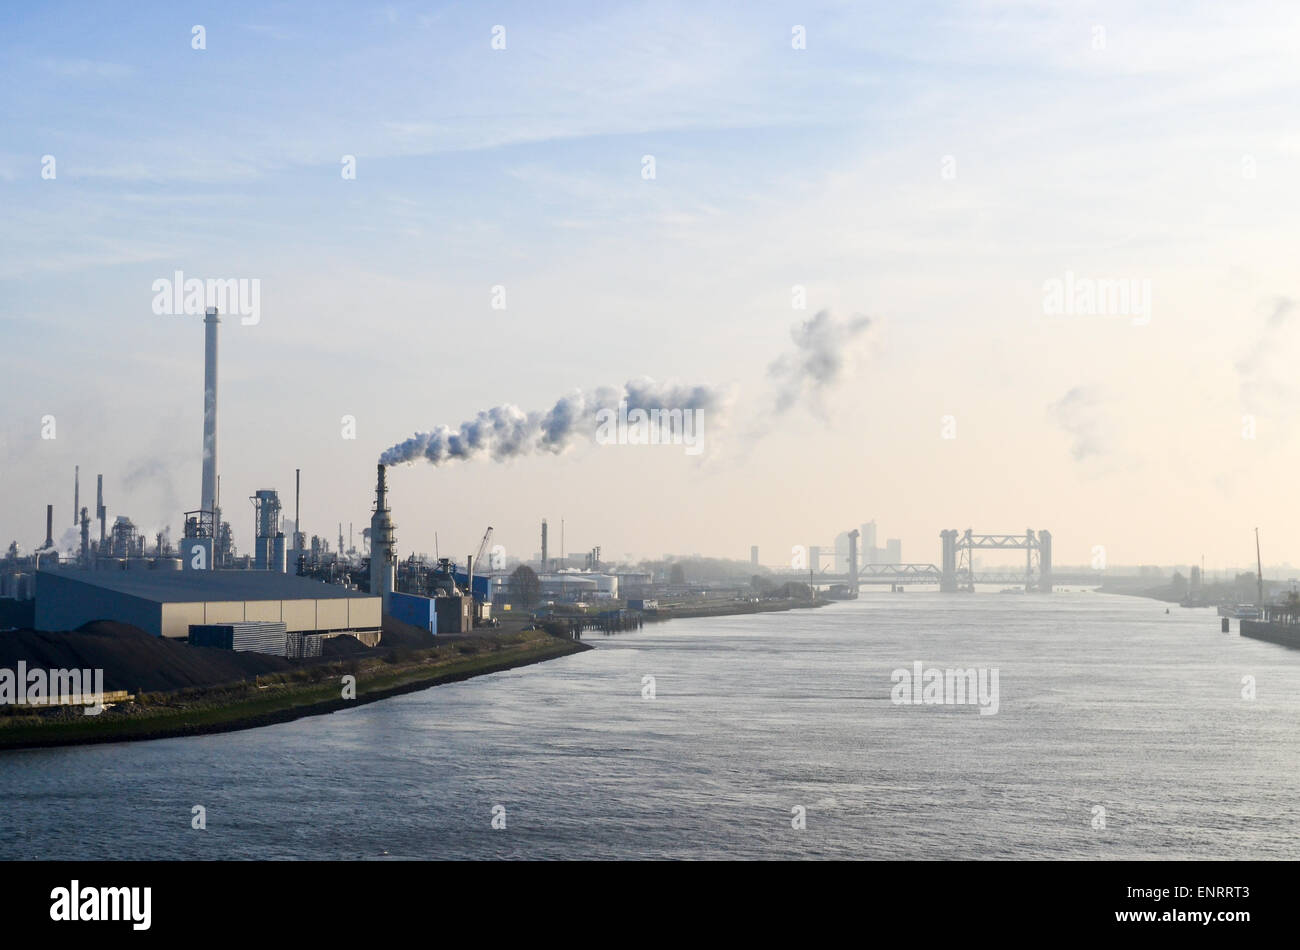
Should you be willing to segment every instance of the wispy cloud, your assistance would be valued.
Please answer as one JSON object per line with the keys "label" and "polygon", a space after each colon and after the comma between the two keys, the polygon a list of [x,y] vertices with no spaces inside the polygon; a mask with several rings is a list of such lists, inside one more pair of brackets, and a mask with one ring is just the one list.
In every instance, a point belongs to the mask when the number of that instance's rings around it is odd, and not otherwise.
{"label": "wispy cloud", "polygon": [[133,73],[131,66],[119,63],[96,61],[88,59],[43,59],[40,64],[46,71],[59,77],[71,79],[81,79],[86,78],[108,80],[125,78]]}

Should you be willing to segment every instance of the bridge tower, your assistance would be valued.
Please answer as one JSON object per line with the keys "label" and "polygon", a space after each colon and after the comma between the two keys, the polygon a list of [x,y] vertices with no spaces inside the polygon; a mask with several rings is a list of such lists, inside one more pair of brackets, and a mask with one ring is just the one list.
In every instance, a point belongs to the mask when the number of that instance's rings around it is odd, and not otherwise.
{"label": "bridge tower", "polygon": [[856,599],[859,595],[859,573],[857,541],[860,535],[859,530],[855,528],[848,533],[849,549],[849,579],[848,590],[851,597]]}
{"label": "bridge tower", "polygon": [[1051,593],[1053,585],[1052,574],[1052,537],[1050,531],[1041,528],[1038,533],[1039,549],[1039,583],[1038,588],[1040,592]]}
{"label": "bridge tower", "polygon": [[956,566],[957,556],[956,546],[959,533],[955,528],[941,531],[940,535],[942,542],[942,553],[940,587],[941,592],[957,592]]}

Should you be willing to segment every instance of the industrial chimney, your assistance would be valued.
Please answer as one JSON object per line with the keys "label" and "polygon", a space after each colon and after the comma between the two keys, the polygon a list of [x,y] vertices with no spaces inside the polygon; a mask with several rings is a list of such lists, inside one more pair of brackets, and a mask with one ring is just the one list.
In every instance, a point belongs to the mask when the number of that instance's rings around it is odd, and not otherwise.
{"label": "industrial chimney", "polygon": [[548,528],[547,521],[543,519],[541,525],[541,570],[545,572],[549,571],[548,560]]}
{"label": "industrial chimney", "polygon": [[48,550],[54,548],[54,543],[52,537],[53,509],[53,504],[47,505],[47,535],[44,543],[41,549]]}
{"label": "industrial chimney", "polygon": [[305,545],[305,536],[301,529],[300,512],[300,469],[295,469],[295,515],[294,524],[295,526],[292,546],[300,556]]}
{"label": "industrial chimney", "polygon": [[394,576],[396,560],[395,543],[395,527],[392,522],[386,495],[386,467],[381,463],[377,467],[377,493],[375,509],[371,522],[370,565],[370,593],[382,597],[382,610],[389,613],[391,600],[390,595],[394,588]]}
{"label": "industrial chimney", "polygon": [[220,323],[217,307],[207,307],[205,314],[205,352],[202,478],[200,509],[215,514],[217,506],[217,457],[218,453],[217,422],[218,330]]}
{"label": "industrial chimney", "polygon": [[106,510],[103,499],[103,477],[100,473],[97,477],[97,500],[96,515],[100,524],[100,528],[99,549],[103,557],[106,540]]}
{"label": "industrial chimney", "polygon": [[74,506],[73,510],[74,518],[73,525],[77,526],[80,508],[79,501],[79,465],[74,467]]}

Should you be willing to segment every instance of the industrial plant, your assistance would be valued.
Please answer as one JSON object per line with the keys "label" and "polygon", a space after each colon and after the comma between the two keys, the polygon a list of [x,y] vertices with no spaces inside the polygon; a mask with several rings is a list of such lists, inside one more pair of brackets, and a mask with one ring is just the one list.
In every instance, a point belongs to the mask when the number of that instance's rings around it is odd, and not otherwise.
{"label": "industrial plant", "polygon": [[[366,646],[378,646],[383,636],[383,613],[392,609],[396,558],[382,466],[379,472],[369,558],[360,557],[353,546],[344,547],[341,523],[337,550],[331,550],[329,541],[300,531],[301,472],[295,472],[294,531],[286,538],[279,491],[260,487],[250,494],[255,530],[252,553],[240,555],[233,544],[230,522],[223,515],[218,444],[219,312],[210,306],[205,312],[204,389],[200,506],[182,513],[182,537],[173,543],[166,529],[148,538],[127,515],[117,515],[109,525],[102,473],[97,476],[94,518],[98,523],[97,538],[92,535],[91,510],[80,505],[80,465],[73,470],[74,526],[79,528],[79,547],[61,552],[54,541],[54,505],[46,505],[46,539],[29,555],[21,556],[15,541],[0,565],[0,596],[7,607],[0,626],[26,626],[38,631],[71,631],[99,621],[125,624],[159,637],[291,657],[319,656],[323,640],[347,634]],[[467,630],[472,612],[460,588],[450,584],[436,592],[456,601],[458,609],[428,609],[420,626],[431,633]],[[419,614],[405,598],[401,606],[404,617]]]}
{"label": "industrial plant", "polygon": [[[678,559],[614,566],[596,545],[577,554],[566,551],[564,519],[554,534],[547,519],[540,520],[540,550],[529,559],[507,559],[488,526],[475,551],[460,558],[435,553],[399,555],[397,520],[390,495],[386,452],[376,466],[370,523],[356,540],[353,523],[336,522],[336,539],[304,532],[301,514],[303,471],[293,471],[293,523],[286,522],[286,502],[275,487],[247,486],[254,528],[251,552],[236,551],[222,483],[219,447],[219,354],[221,313],[212,306],[205,310],[201,481],[197,508],[181,512],[181,534],[174,542],[167,528],[147,536],[126,513],[109,518],[103,474],[97,474],[93,509],[80,503],[80,464],[72,472],[74,528],[61,551],[54,538],[54,504],[47,504],[45,540],[29,554],[21,554],[15,541],[0,563],[0,628],[29,628],[38,632],[74,631],[99,622],[117,623],[167,640],[296,658],[321,657],[326,641],[346,635],[365,647],[378,647],[391,635],[445,636],[555,621],[577,635],[588,624],[625,630],[630,616],[671,616],[673,608],[722,609],[769,600],[802,605],[857,598],[866,585],[884,585],[901,594],[909,585],[935,585],[945,592],[971,591],[978,584],[1015,584],[1020,591],[1051,592],[1054,582],[1096,579],[1053,571],[1051,532],[1027,529],[1022,535],[943,530],[940,557],[933,562],[903,562],[901,539],[878,541],[875,520],[840,534],[831,544],[807,546],[789,567],[763,568],[755,545],[748,561],[712,562],[696,558],[690,574]],[[1024,552],[1024,569],[987,570],[976,563],[975,551]]]}
{"label": "industrial plant", "polygon": [[[541,554],[522,576],[530,580],[521,587],[514,572],[522,562],[510,563],[490,548],[494,529],[488,526],[476,552],[462,559],[411,554],[400,559],[385,464],[377,464],[372,516],[356,547],[352,524],[337,523],[337,545],[320,534],[306,535],[301,520],[302,470],[294,471],[293,522],[286,525],[285,504],[276,488],[255,487],[248,496],[254,527],[252,552],[237,552],[228,515],[228,494],[223,500],[219,447],[219,354],[221,314],[212,306],[205,311],[201,482],[197,508],[181,512],[181,536],[173,541],[167,527],[149,537],[127,514],[116,514],[110,524],[103,474],[97,474],[94,508],[80,506],[80,464],[72,472],[74,542],[61,551],[54,537],[54,504],[46,504],[46,538],[29,554],[21,554],[16,540],[0,562],[0,628],[28,628],[40,632],[72,631],[97,622],[120,623],[168,640],[297,658],[321,656],[323,641],[346,634],[369,648],[382,643],[386,624],[441,636],[500,626],[502,615],[520,617],[560,605],[616,601],[620,596],[620,575],[603,569],[599,546],[575,558],[550,556],[547,521],[541,522]],[[643,594],[650,587],[651,575],[625,572],[623,590]]]}

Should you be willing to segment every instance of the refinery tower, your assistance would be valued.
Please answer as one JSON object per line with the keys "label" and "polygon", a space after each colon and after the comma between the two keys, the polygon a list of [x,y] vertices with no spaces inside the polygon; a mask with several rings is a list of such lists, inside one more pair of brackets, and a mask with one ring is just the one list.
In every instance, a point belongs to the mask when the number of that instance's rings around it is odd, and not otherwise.
{"label": "refinery tower", "polygon": [[371,523],[370,594],[382,596],[382,608],[384,612],[391,612],[391,593],[394,589],[394,581],[396,564],[395,531],[387,499],[386,472],[385,466],[381,463],[377,467],[377,483],[375,508]]}

